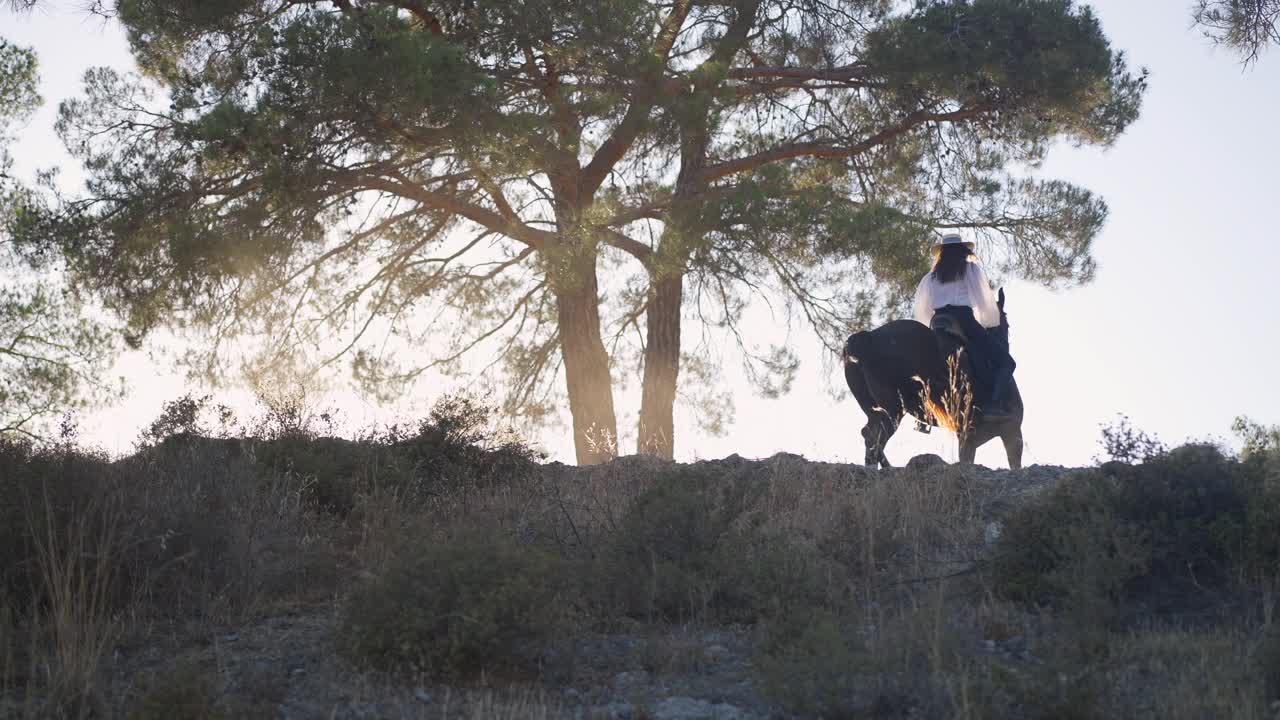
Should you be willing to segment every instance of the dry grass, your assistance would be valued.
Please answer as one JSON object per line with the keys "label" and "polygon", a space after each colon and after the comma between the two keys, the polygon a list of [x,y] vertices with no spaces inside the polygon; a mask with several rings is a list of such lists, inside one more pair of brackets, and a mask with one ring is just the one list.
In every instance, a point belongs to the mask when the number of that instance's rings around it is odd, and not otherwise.
{"label": "dry grass", "polygon": [[1110,656],[1102,669],[1109,681],[1106,703],[1119,713],[1132,717],[1161,718],[1171,720],[1197,720],[1203,718],[1237,718],[1241,720],[1260,720],[1274,718],[1275,711],[1266,700],[1265,677],[1259,655],[1264,632],[1255,627],[1242,626],[1224,628],[1151,630],[1116,636],[1110,647]]}
{"label": "dry grass", "polygon": [[33,538],[43,609],[33,617],[32,638],[39,647],[41,678],[47,696],[43,711],[53,715],[87,718],[105,703],[102,693],[102,663],[120,631],[112,603],[118,571],[118,556],[123,552],[121,527],[123,510],[112,495],[92,497],[84,509],[89,518],[101,518],[99,523],[90,519],[61,526],[38,520],[54,513],[46,493],[41,499],[45,505],[39,509],[28,508],[28,520],[36,532]]}
{"label": "dry grass", "polygon": [[222,624],[235,623],[280,601],[288,602],[336,587],[336,557],[329,528],[304,505],[297,484],[284,477],[261,477],[248,458],[230,456],[220,448],[190,446],[113,463],[64,448],[45,450],[5,448],[0,489],[16,500],[0,533],[4,548],[0,564],[0,672],[8,699],[20,698],[20,716],[72,718],[109,715],[118,699],[102,664],[122,644],[133,642],[158,623],[179,623],[198,635]]}
{"label": "dry grass", "polygon": [[935,392],[928,381],[918,377],[914,378],[922,385],[921,398],[927,416],[940,427],[956,434],[963,445],[964,439],[973,428],[974,397],[972,384],[966,374],[962,372],[960,361],[960,352],[955,352],[947,359],[948,371],[947,387],[935,396]]}
{"label": "dry grass", "polygon": [[[473,694],[463,700],[467,720],[554,720],[564,716],[562,708],[558,702],[548,699],[544,693],[528,690],[502,693],[492,691]],[[449,702],[441,710],[441,719],[449,718]]]}

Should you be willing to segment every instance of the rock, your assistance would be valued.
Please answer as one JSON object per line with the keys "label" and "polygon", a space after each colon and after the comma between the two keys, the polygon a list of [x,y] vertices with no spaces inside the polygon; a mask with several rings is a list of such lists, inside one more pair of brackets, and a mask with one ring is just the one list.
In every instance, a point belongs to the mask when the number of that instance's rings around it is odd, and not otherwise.
{"label": "rock", "polygon": [[1022,652],[1017,654],[1017,658],[1022,661],[1034,665],[1043,665],[1044,661],[1027,650]]}
{"label": "rock", "polygon": [[646,688],[650,683],[650,677],[648,672],[641,670],[619,672],[614,678],[612,684],[613,690],[618,693],[625,694]]}
{"label": "rock", "polygon": [[725,646],[718,644],[714,644],[705,648],[703,652],[704,658],[709,662],[716,664],[722,663],[731,658],[731,653]]}
{"label": "rock", "polygon": [[941,457],[935,454],[930,453],[928,454],[923,454],[912,457],[905,466],[910,469],[920,470],[947,465],[946,461]]}
{"label": "rock", "polygon": [[636,717],[635,707],[632,704],[623,702],[614,702],[597,709],[588,717],[603,717],[609,720],[631,720]]}
{"label": "rock", "polygon": [[1019,654],[1027,650],[1027,642],[1025,636],[1021,635],[1016,635],[1007,639],[1003,643],[1004,649],[1008,652],[1014,654]]}
{"label": "rock", "polygon": [[1002,533],[1003,525],[1000,521],[991,521],[985,526],[984,533],[984,538],[986,545],[990,546],[996,543],[999,539]]}
{"label": "rock", "polygon": [[742,712],[734,706],[722,703],[714,704],[704,700],[699,700],[687,697],[672,697],[660,701],[653,709],[652,717],[656,720],[741,720],[744,716]]}

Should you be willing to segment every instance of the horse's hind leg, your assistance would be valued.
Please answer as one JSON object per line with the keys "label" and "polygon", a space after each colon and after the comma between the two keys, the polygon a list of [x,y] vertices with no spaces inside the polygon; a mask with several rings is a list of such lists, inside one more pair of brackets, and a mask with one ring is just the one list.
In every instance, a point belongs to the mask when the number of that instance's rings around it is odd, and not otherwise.
{"label": "horse's hind leg", "polygon": [[959,463],[972,464],[976,462],[976,453],[979,447],[991,438],[982,438],[974,437],[972,434],[959,442]]}
{"label": "horse's hind leg", "polygon": [[[876,461],[882,469],[892,467],[885,453],[887,444],[896,431],[904,415],[902,406],[887,389],[874,382],[868,382],[872,395],[882,403],[874,407],[868,415],[869,427],[874,426],[874,442],[867,442],[867,465],[873,465]],[[875,453],[874,458],[871,452],[874,447]]]}
{"label": "horse's hind leg", "polygon": [[887,444],[896,429],[896,424],[887,412],[881,408],[875,408],[868,415],[868,422],[862,431],[865,448],[864,462],[869,467],[889,468],[891,465],[884,451]]}
{"label": "horse's hind leg", "polygon": [[855,361],[846,360],[845,371],[846,382],[859,405],[867,417],[867,422],[861,432],[864,442],[864,464],[869,467],[889,467],[889,463],[884,453],[885,446],[896,428],[884,408],[880,406],[859,363]]}
{"label": "horse's hind leg", "polygon": [[1008,462],[1010,469],[1015,470],[1022,469],[1023,437],[1020,427],[1014,427],[1001,434],[1001,439],[1005,448]]}

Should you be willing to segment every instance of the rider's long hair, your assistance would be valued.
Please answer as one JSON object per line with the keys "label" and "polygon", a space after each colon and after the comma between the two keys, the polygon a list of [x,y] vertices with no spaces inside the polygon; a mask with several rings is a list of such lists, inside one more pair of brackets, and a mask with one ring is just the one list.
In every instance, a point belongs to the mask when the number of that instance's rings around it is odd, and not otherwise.
{"label": "rider's long hair", "polygon": [[967,246],[959,244],[943,246],[933,268],[932,275],[940,283],[949,283],[963,278],[967,269],[969,259],[974,253]]}

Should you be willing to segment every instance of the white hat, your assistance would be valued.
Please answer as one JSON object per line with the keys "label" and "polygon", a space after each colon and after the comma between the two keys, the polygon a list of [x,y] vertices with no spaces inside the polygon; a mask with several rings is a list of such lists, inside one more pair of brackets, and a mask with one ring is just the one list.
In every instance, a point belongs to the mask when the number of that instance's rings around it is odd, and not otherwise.
{"label": "white hat", "polygon": [[941,241],[932,246],[931,251],[935,256],[941,253],[942,249],[947,246],[962,245],[972,252],[975,248],[975,244],[964,240],[959,234],[952,233],[943,236]]}

